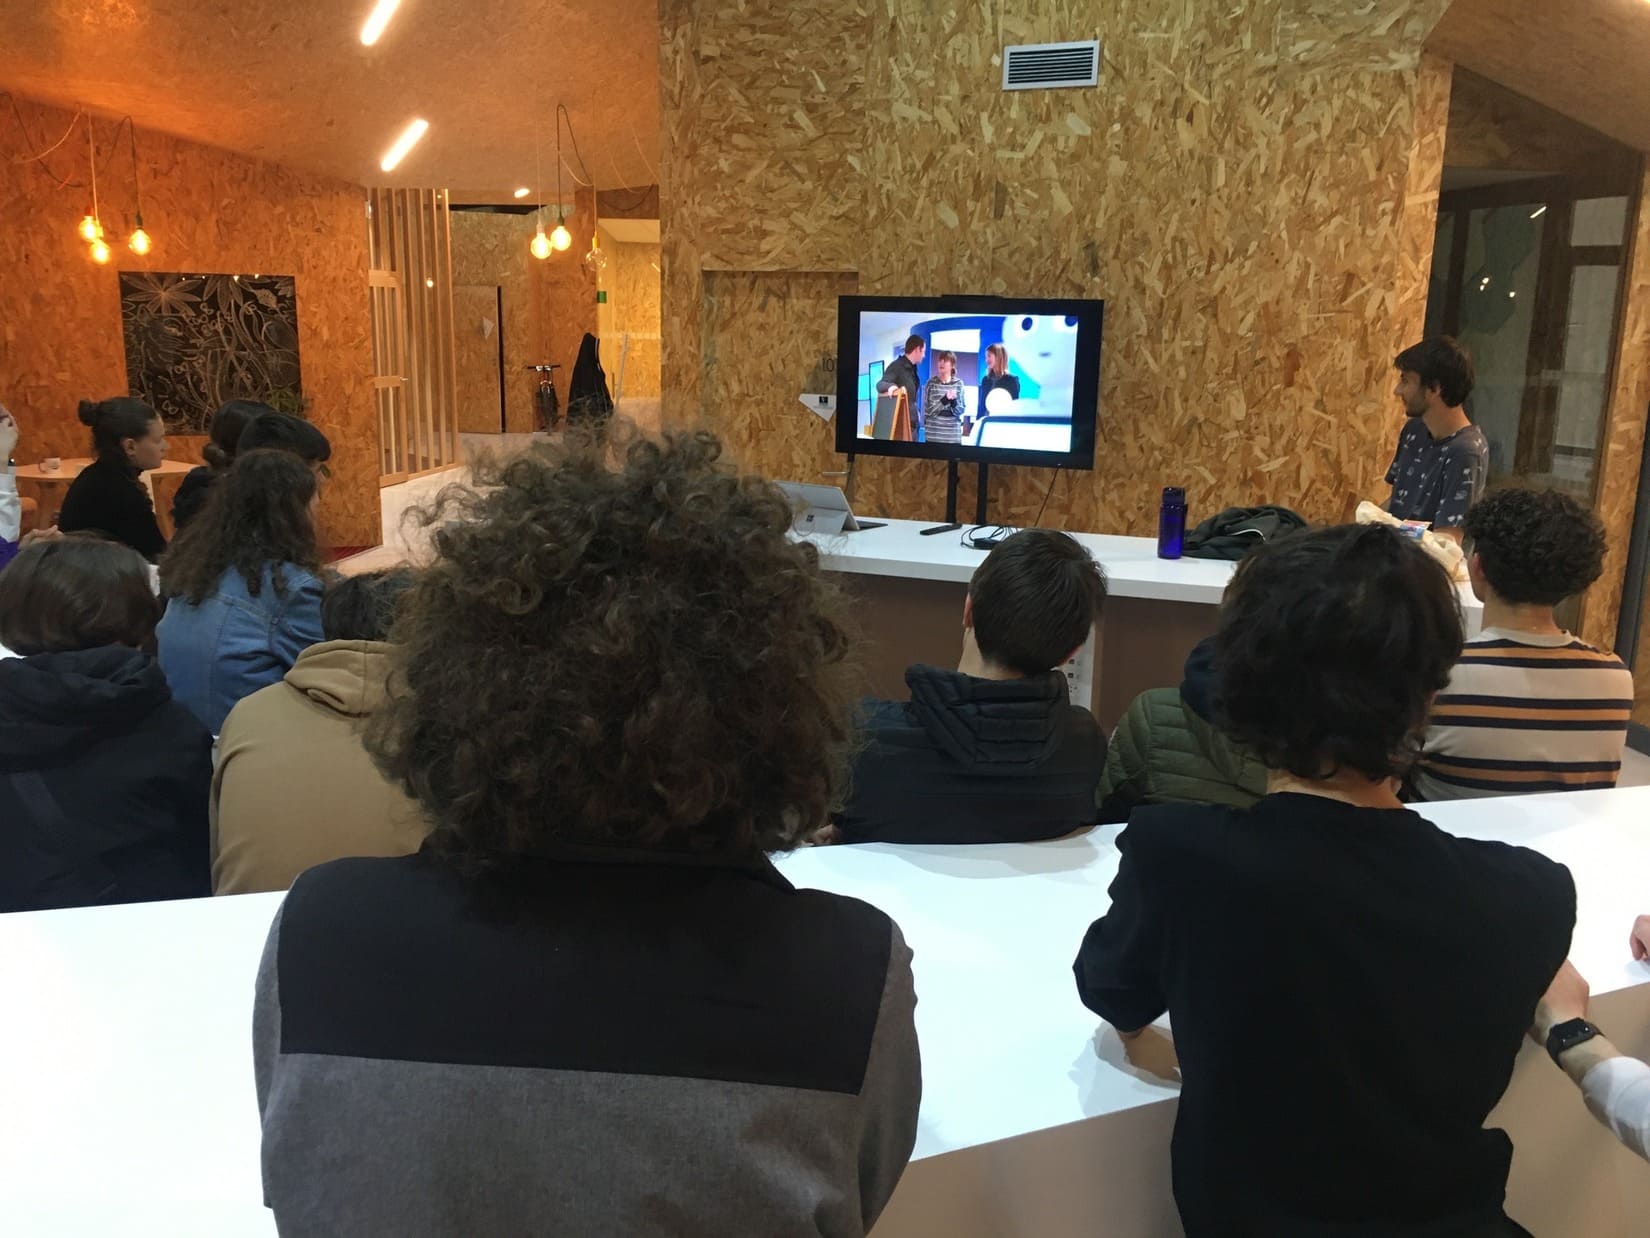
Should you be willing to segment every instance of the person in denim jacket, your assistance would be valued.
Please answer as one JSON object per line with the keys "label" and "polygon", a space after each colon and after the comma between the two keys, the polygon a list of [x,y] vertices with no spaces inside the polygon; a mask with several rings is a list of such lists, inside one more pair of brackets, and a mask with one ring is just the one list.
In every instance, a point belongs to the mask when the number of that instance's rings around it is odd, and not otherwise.
{"label": "person in denim jacket", "polygon": [[213,488],[203,512],[174,541],[160,565],[161,589],[168,602],[158,633],[159,659],[176,699],[186,704],[215,735],[232,707],[242,698],[281,679],[305,649],[324,640],[320,615],[323,585],[314,525],[317,483],[314,473],[296,456],[277,450],[257,450],[240,455],[226,477]]}

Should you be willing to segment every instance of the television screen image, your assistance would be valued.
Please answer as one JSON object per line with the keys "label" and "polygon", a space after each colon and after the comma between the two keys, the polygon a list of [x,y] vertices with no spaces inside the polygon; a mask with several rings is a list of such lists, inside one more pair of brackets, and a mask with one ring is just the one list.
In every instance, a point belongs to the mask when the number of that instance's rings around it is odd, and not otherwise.
{"label": "television screen image", "polygon": [[[912,299],[847,297],[839,303],[838,451],[1091,467],[1096,403],[1101,303],[970,298]],[[842,398],[850,365],[853,399]]]}

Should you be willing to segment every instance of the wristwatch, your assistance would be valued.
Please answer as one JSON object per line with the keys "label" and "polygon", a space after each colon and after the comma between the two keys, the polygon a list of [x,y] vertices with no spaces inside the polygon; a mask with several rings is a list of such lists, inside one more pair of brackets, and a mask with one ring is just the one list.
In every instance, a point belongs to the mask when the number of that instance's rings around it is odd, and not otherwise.
{"label": "wristwatch", "polygon": [[1556,1064],[1562,1054],[1571,1049],[1602,1035],[1601,1030],[1583,1018],[1576,1018],[1554,1025],[1547,1034],[1546,1045],[1547,1051]]}

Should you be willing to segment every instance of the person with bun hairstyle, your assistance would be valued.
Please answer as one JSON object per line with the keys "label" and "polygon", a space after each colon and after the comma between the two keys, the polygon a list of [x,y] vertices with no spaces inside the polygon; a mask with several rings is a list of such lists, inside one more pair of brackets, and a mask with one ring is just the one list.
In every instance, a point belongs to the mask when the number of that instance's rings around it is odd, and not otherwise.
{"label": "person with bun hairstyle", "polygon": [[1108,912],[1088,930],[1075,964],[1079,999],[1131,1043],[1167,1012],[1184,1081],[1172,1143],[1173,1188],[1186,1233],[1197,1238],[1344,1236],[1491,1238],[1527,1234],[1503,1211],[1513,1143],[1484,1123],[1506,1089],[1534,1008],[1565,960],[1576,916],[1576,885],[1564,867],[1527,848],[1451,836],[1399,801],[1399,781],[1417,754],[1432,699],[1447,682],[1464,641],[1458,601],[1447,572],[1416,543],[1387,526],[1343,526],[1298,533],[1255,550],[1221,612],[1215,650],[1215,709],[1223,731],[1267,769],[1267,794],[1249,808],[1164,803],[1136,808],[1118,840],[1121,858]]}
{"label": "person with bun hairstyle", "polygon": [[0,660],[0,913],[209,895],[208,807],[212,768],[212,737],[184,706],[175,701],[152,653],[160,608],[144,558],[131,548],[80,534],[25,545],[0,575],[0,642],[17,656]]}
{"label": "person with bun hairstyle", "polygon": [[57,523],[62,532],[92,532],[129,546],[152,562],[157,561],[168,545],[156,519],[152,499],[140,480],[141,473],[157,468],[164,461],[167,447],[164,425],[156,412],[142,400],[126,397],[117,397],[97,402],[80,401],[79,420],[91,429],[95,459],[70,484]]}
{"label": "person with bun hairstyle", "polygon": [[213,415],[210,425],[210,440],[201,451],[206,463],[187,474],[174,496],[171,512],[174,529],[180,532],[201,510],[211,487],[235,461],[242,433],[255,418],[276,412],[268,404],[252,400],[237,399],[226,402]]}
{"label": "person with bun hairstyle", "polygon": [[280,681],[305,649],[324,640],[321,610],[323,586],[313,518],[317,495],[317,479],[298,457],[278,449],[242,452],[225,477],[211,488],[204,510],[178,537],[160,563],[160,585],[168,604],[158,632],[160,661],[177,695],[215,735],[236,702],[260,689]]}

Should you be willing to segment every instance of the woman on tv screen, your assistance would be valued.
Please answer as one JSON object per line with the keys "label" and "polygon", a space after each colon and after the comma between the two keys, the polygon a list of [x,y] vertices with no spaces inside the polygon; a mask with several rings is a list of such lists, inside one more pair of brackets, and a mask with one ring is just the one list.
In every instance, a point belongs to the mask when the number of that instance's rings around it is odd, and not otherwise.
{"label": "woman on tv screen", "polygon": [[963,421],[967,413],[964,385],[958,376],[955,353],[942,349],[934,354],[935,373],[926,384],[922,401],[924,438],[927,443],[961,443]]}

